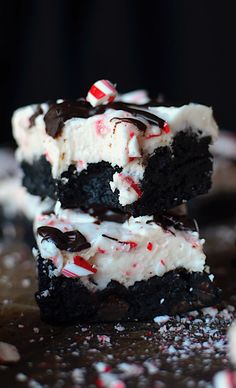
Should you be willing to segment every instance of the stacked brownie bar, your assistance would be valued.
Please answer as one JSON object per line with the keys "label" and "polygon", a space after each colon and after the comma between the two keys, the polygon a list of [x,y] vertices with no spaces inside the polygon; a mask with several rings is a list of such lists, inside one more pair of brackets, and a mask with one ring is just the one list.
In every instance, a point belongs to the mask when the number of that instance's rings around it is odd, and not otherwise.
{"label": "stacked brownie bar", "polygon": [[74,101],[60,100],[54,103],[46,103],[18,109],[13,116],[13,132],[18,145],[17,156],[24,173],[23,183],[30,193],[42,197],[51,197],[56,205],[37,215],[33,224],[38,248],[34,252],[37,260],[39,287],[36,298],[43,319],[49,322],[147,320],[159,315],[180,313],[216,303],[220,294],[213,282],[213,278],[205,264],[206,257],[203,251],[204,240],[200,239],[196,222],[188,219],[184,203],[195,196],[207,192],[211,184],[212,161],[209,146],[217,135],[217,127],[210,108],[197,104],[190,104],[179,107],[162,106],[155,101],[150,101],[142,91],[118,95],[114,86],[104,79],[93,84],[86,98]]}

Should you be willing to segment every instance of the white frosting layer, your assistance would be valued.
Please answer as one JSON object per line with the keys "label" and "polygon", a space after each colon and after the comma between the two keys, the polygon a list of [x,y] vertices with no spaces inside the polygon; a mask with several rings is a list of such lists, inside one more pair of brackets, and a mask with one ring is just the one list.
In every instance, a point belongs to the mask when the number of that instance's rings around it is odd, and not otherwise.
{"label": "white frosting layer", "polygon": [[[89,281],[88,276],[82,276],[81,281],[88,287],[92,289],[104,289],[111,280],[116,280],[127,287],[132,285],[137,281],[146,280],[156,275],[163,276],[166,272],[182,267],[189,271],[203,271],[205,263],[205,256],[203,249],[204,240],[200,240],[197,232],[176,230],[172,226],[168,232],[155,223],[152,216],[145,217],[131,218],[122,224],[112,221],[104,221],[99,224],[95,223],[96,218],[79,210],[63,210],[57,205],[56,214],[46,215],[41,215],[36,218],[34,227],[38,246],[41,256],[45,259],[52,260],[57,268],[52,275],[59,276],[64,266],[69,263],[73,265],[75,256],[81,256],[98,270],[92,277],[96,285]],[[37,232],[37,228],[43,226],[49,226],[57,228],[64,232],[74,230],[78,230],[85,236],[91,247],[82,251],[73,253],[59,250],[52,241],[45,241]],[[118,240],[118,242],[103,236],[105,234]]]}
{"label": "white frosting layer", "polygon": [[[180,107],[148,107],[144,109],[168,122],[171,131],[167,134],[156,125],[151,125],[142,117],[120,110],[109,109],[104,114],[96,115],[87,119],[81,118],[72,118],[66,121],[61,135],[55,139],[47,134],[45,128],[44,115],[48,109],[48,105],[43,103],[42,108],[44,113],[36,117],[34,126],[30,128],[30,118],[36,110],[36,105],[29,106],[19,109],[14,113],[12,121],[14,136],[18,144],[17,157],[19,161],[25,160],[30,163],[37,159],[44,154],[52,167],[52,174],[54,178],[58,178],[62,172],[67,170],[70,164],[76,165],[79,172],[87,168],[88,163],[97,163],[103,161],[109,162],[113,166],[118,166],[122,168],[122,176],[129,177],[138,185],[143,176],[148,157],[153,154],[156,148],[164,146],[171,146],[175,134],[182,130],[190,129],[200,137],[208,135],[215,139],[217,132],[217,126],[213,117],[211,108],[198,104],[191,104]],[[137,193],[131,186],[127,187],[127,182],[118,178],[115,174],[111,183],[112,190],[118,189],[120,195],[119,200],[122,205],[127,205],[137,200]],[[140,99],[145,102],[145,94],[139,92],[134,95],[130,94],[119,96],[117,100],[130,101]],[[141,131],[131,122],[120,121],[119,118],[134,118],[143,122],[147,127],[145,132]]]}

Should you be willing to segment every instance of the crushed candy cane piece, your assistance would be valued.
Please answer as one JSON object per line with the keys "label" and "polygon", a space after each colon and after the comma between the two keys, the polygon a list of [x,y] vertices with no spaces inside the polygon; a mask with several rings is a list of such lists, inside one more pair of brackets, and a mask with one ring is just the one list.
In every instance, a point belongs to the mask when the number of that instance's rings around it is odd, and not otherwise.
{"label": "crushed candy cane piece", "polygon": [[139,198],[140,197],[142,196],[142,192],[138,184],[136,183],[135,182],[130,176],[122,176],[122,174],[119,174],[126,183],[128,183],[131,188],[135,191]]}
{"label": "crushed candy cane piece", "polygon": [[128,144],[128,156],[131,158],[141,157],[140,147],[139,144],[137,136],[133,135],[130,140]]}
{"label": "crushed candy cane piece", "polygon": [[110,344],[111,340],[109,336],[105,335],[97,335],[97,338],[100,344],[104,345],[105,344]]}
{"label": "crushed candy cane piece", "polygon": [[218,372],[214,375],[213,382],[213,386],[216,388],[235,388],[236,384],[236,377],[234,372],[229,370],[225,370],[223,371]]}
{"label": "crushed candy cane piece", "polygon": [[100,361],[101,362],[96,362],[94,365],[94,366],[97,371],[97,372],[101,373],[105,373],[111,371],[112,367],[111,369],[111,366],[105,363]]}
{"label": "crushed candy cane piece", "polygon": [[75,256],[74,259],[74,264],[76,264],[76,265],[81,267],[87,270],[93,272],[91,273],[96,273],[97,271],[98,270],[94,267],[84,259],[80,256]]}
{"label": "crushed candy cane piece", "polygon": [[157,316],[154,318],[154,322],[160,324],[165,323],[171,318],[167,315],[162,315],[164,316]]}
{"label": "crushed candy cane piece", "polygon": [[150,242],[148,242],[147,247],[147,248],[150,252],[153,248],[153,244]]}
{"label": "crushed candy cane piece", "polygon": [[14,363],[19,361],[20,359],[20,355],[16,347],[15,346],[5,342],[0,342],[0,364]]}
{"label": "crushed candy cane piece", "polygon": [[117,91],[115,87],[110,81],[106,80],[99,80],[93,84],[88,93],[86,99],[93,107],[106,103],[111,102],[114,100],[117,95]]}
{"label": "crushed candy cane piece", "polygon": [[120,243],[129,245],[130,249],[135,249],[138,245],[136,242],[132,241],[119,241]]}
{"label": "crushed candy cane piece", "polygon": [[68,262],[64,267],[61,272],[64,276],[71,278],[74,278],[83,276],[87,276],[93,274],[97,272],[96,268],[94,267],[81,257],[79,256],[75,256],[74,259],[74,263],[70,263]]}
{"label": "crushed candy cane piece", "polygon": [[164,133],[165,132],[166,134],[170,133],[170,128],[167,122],[165,122],[162,129]]}

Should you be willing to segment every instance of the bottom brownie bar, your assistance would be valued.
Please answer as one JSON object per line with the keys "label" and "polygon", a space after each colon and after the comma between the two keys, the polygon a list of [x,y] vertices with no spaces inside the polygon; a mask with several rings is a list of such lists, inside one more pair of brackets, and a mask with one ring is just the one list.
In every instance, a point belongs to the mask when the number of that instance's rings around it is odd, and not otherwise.
{"label": "bottom brownie bar", "polygon": [[75,321],[110,321],[149,320],[158,315],[180,313],[216,303],[220,294],[212,281],[212,276],[206,273],[203,246],[204,240],[199,239],[197,225],[184,215],[181,208],[175,209],[171,213],[137,218],[102,208],[83,211],[82,209],[70,210],[63,210],[58,202],[53,212],[43,213],[37,216],[34,225],[38,250],[35,254],[38,266],[39,290],[36,294],[36,300],[41,310],[42,319],[50,322],[59,323]]}
{"label": "bottom brownie bar", "polygon": [[51,323],[66,323],[79,321],[94,322],[122,321],[137,320],[141,321],[150,320],[159,315],[174,315],[216,304],[219,299],[219,291],[211,280],[209,275],[205,272],[189,272],[184,269],[179,269],[165,273],[162,277],[154,276],[146,281],[137,281],[134,285],[127,288],[116,281],[110,281],[106,288],[101,291],[92,292],[82,284],[79,278],[75,279],[67,278],[63,276],[55,277],[50,278],[50,272],[54,266],[47,261],[38,256],[38,265],[39,291],[35,294],[41,313],[41,318],[45,321]]}

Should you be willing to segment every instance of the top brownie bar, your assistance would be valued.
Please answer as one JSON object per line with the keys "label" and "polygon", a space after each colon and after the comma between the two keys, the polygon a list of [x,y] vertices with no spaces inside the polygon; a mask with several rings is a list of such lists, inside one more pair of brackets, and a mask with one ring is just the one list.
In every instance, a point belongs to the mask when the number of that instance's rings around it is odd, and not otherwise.
{"label": "top brownie bar", "polygon": [[43,197],[49,196],[60,201],[63,208],[89,207],[97,204],[127,212],[135,216],[146,215],[163,212],[209,190],[211,182],[212,162],[209,146],[217,134],[217,127],[212,114],[212,109],[203,105],[193,103],[179,107],[160,106],[157,102],[150,101],[143,92],[134,92],[122,96],[118,95],[113,101],[93,106],[85,98],[74,101],[60,100],[54,103],[45,103],[38,105],[32,105],[18,109],[13,116],[13,133],[18,145],[16,156],[22,166],[24,174],[23,183],[31,193]]}

